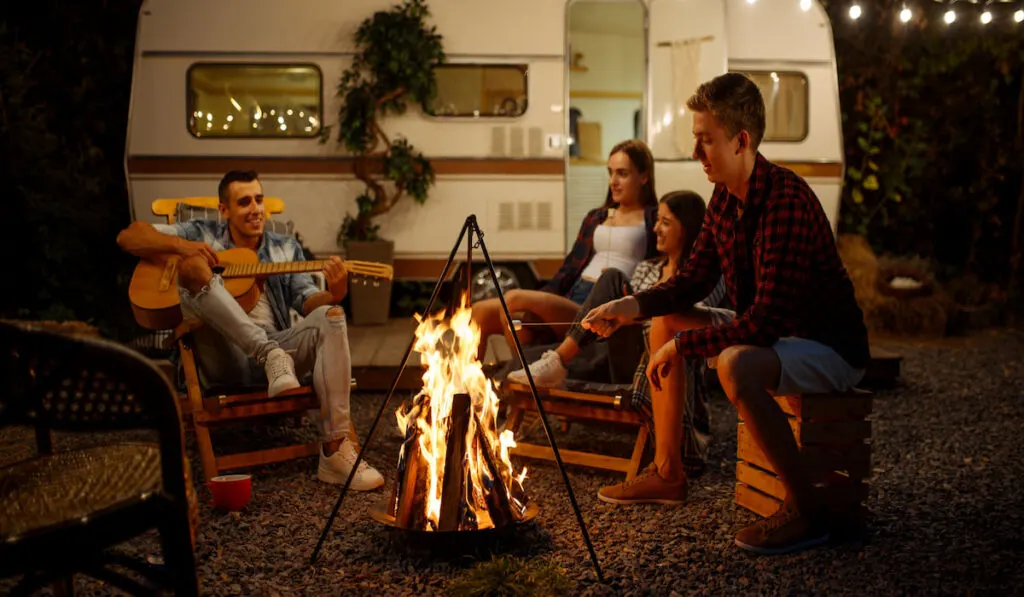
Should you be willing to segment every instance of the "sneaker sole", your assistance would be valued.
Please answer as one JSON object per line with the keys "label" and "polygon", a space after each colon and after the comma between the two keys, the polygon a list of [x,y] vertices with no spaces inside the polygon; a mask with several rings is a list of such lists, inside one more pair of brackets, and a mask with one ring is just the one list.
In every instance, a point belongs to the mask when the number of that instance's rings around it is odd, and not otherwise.
{"label": "sneaker sole", "polygon": [[[334,485],[344,485],[348,475],[339,475],[330,471],[318,470],[317,475],[318,480],[322,482]],[[362,483],[357,479],[353,479],[350,489],[358,491],[371,491],[381,487],[385,484],[383,478],[376,483]]]}
{"label": "sneaker sole", "polygon": [[770,548],[759,547],[747,544],[737,539],[733,540],[738,547],[759,555],[782,555],[804,550],[828,542],[831,534],[827,532],[822,536],[784,547]]}
{"label": "sneaker sole", "polygon": [[293,382],[289,382],[284,386],[276,389],[276,390],[272,392],[268,386],[268,397],[272,398],[276,397],[282,393],[291,390],[301,387],[301,385],[297,379]]}
{"label": "sneaker sole", "polygon": [[605,496],[599,493],[598,496],[599,500],[609,503],[620,505],[647,504],[676,505],[681,505],[686,503],[685,498],[684,500],[662,499],[652,498],[630,499],[619,499]]}

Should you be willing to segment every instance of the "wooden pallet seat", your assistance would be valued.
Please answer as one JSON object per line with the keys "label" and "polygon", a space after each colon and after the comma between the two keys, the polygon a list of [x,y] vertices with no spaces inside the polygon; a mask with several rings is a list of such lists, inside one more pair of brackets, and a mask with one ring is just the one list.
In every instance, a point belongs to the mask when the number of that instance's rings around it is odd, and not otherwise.
{"label": "wooden pallet seat", "polygon": [[[872,423],[869,417],[872,413],[872,393],[860,390],[851,393],[777,396],[776,401],[786,415],[814,484],[824,500],[835,526],[859,527],[863,524],[866,512],[865,504],[869,491],[869,481],[872,474]],[[775,513],[787,495],[774,467],[757,445],[741,419],[738,425],[735,503],[765,517]]]}

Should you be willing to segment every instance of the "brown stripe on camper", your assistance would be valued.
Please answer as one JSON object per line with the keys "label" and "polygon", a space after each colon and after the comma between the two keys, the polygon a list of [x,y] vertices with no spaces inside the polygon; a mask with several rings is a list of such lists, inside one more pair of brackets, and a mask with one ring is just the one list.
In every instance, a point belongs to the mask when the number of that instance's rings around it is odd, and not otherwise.
{"label": "brown stripe on camper", "polygon": [[837,162],[810,162],[788,161],[775,161],[777,165],[787,168],[791,170],[798,175],[805,178],[833,178],[838,179],[842,177],[842,164]]}
{"label": "brown stripe on camper", "polygon": [[[353,174],[354,159],[349,157],[316,158],[312,157],[232,157],[210,156],[195,157],[133,156],[128,159],[128,169],[131,174],[159,175],[198,174],[220,175],[232,169],[252,169],[263,174],[316,175]],[[457,175],[564,175],[565,169],[564,161],[560,159],[458,158],[432,158],[431,163],[438,176]]]}

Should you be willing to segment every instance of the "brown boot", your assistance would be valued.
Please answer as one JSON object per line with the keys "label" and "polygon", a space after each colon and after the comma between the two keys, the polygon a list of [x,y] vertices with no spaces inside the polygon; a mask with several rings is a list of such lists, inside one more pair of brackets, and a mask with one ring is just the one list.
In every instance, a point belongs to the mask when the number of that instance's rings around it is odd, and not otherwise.
{"label": "brown boot", "polygon": [[685,504],[687,493],[687,481],[685,475],[678,482],[670,482],[661,477],[655,465],[651,464],[632,480],[599,489],[598,495],[599,499],[605,502],[617,504],[633,504],[646,503],[669,504]]}
{"label": "brown boot", "polygon": [[786,502],[771,516],[755,523],[740,531],[735,538],[736,545],[746,550],[763,555],[779,555],[803,550],[827,542],[830,536],[827,525],[822,515],[812,516],[804,515],[793,505]]}

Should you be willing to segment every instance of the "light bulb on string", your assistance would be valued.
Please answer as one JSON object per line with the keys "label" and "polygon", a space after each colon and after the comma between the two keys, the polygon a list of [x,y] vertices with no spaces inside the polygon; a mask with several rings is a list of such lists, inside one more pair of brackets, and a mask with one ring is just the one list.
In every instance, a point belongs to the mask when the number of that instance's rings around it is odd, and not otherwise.
{"label": "light bulb on string", "polygon": [[1016,23],[1021,23],[1024,19],[1024,10],[1020,9],[1018,9],[1018,10],[1014,12],[1013,18]]}
{"label": "light bulb on string", "polygon": [[905,23],[909,22],[912,17],[912,11],[908,7],[904,6],[899,14],[899,18],[901,22]]}
{"label": "light bulb on string", "polygon": [[992,20],[992,15],[990,11],[986,10],[980,16],[980,20],[982,24],[989,24]]}
{"label": "light bulb on string", "polygon": [[800,0],[800,4],[799,5],[801,10],[805,12],[809,11],[811,9],[812,5],[812,1],[810,0]]}
{"label": "light bulb on string", "polygon": [[944,18],[944,22],[947,24],[952,24],[956,19],[956,12],[951,9],[945,13]]}
{"label": "light bulb on string", "polygon": [[861,16],[862,12],[861,7],[855,3],[849,9],[849,17],[854,20],[857,20]]}

